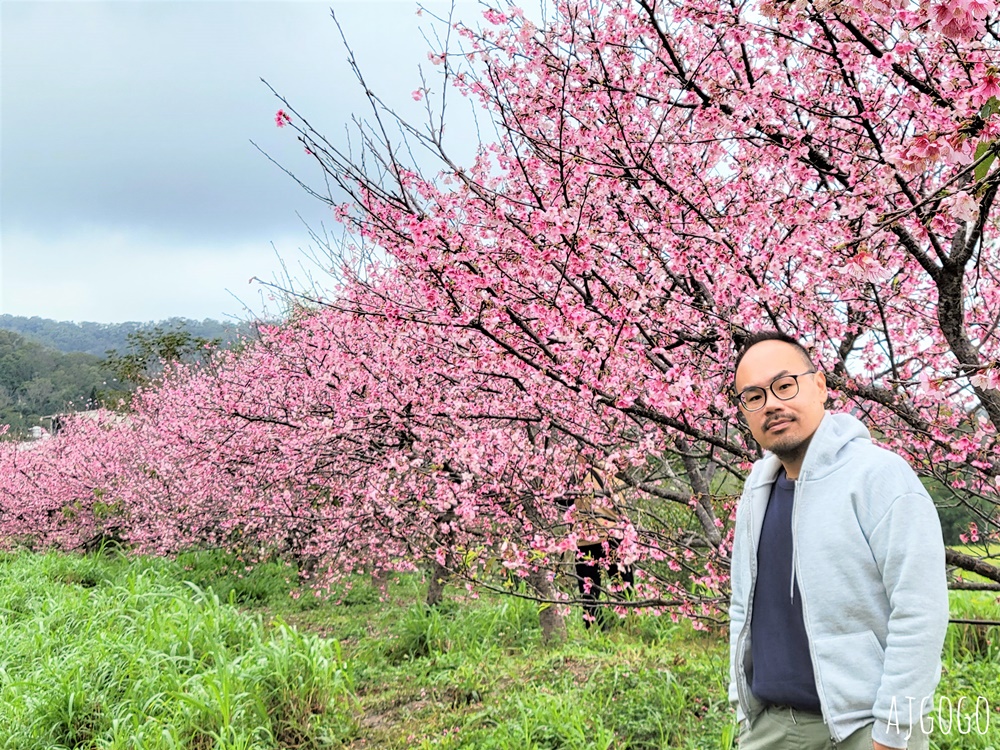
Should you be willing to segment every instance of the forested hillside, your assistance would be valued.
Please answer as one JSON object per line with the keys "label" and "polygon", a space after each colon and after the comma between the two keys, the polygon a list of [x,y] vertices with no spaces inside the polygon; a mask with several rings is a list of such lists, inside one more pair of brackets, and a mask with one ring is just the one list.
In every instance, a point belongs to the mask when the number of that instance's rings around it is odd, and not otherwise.
{"label": "forested hillside", "polygon": [[101,357],[81,352],[64,353],[29,340],[14,332],[0,329],[0,425],[10,424],[10,435],[21,435],[31,426],[39,425],[39,416],[88,407],[103,386],[106,376]]}
{"label": "forested hillside", "polygon": [[205,346],[227,348],[241,338],[253,337],[248,324],[238,326],[207,319],[200,322],[175,317],[161,323],[134,323],[112,324],[59,322],[36,317],[28,318],[3,315],[0,319],[0,426],[10,425],[6,439],[23,437],[31,427],[42,425],[41,416],[128,402],[132,390],[162,370],[161,361],[199,362]]}
{"label": "forested hillside", "polygon": [[210,340],[220,339],[224,343],[231,341],[238,333],[251,331],[251,325],[205,319],[200,321],[177,317],[158,322],[139,322],[109,323],[56,321],[35,316],[28,317],[0,314],[0,330],[11,331],[40,344],[62,352],[82,352],[102,357],[110,350],[121,350],[128,347],[128,335],[142,330],[183,328],[194,337]]}

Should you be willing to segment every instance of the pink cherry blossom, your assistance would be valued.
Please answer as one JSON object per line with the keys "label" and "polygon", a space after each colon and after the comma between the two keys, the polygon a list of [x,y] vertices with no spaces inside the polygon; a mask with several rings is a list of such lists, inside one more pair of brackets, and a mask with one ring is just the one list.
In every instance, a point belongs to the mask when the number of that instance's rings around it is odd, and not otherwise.
{"label": "pink cherry blossom", "polygon": [[276,126],[280,128],[286,125],[291,123],[291,118],[289,114],[282,109],[278,109],[275,115],[275,122]]}
{"label": "pink cherry blossom", "polygon": [[979,83],[971,92],[972,101],[977,106],[981,106],[994,97],[1000,97],[1000,75],[995,69],[991,68],[988,72],[984,74]]}
{"label": "pink cherry blossom", "polygon": [[[638,569],[634,606],[698,619],[724,608],[735,495],[758,450],[732,404],[732,365],[747,331],[778,326],[807,342],[841,409],[860,414],[875,436],[960,501],[1000,502],[998,281],[997,212],[969,168],[979,143],[1000,137],[995,115],[980,117],[1000,52],[984,31],[993,3],[850,0],[834,3],[753,3],[740,11],[706,0],[656,5],[656,13],[630,0],[560,1],[538,29],[514,6],[484,12],[480,26],[457,25],[460,40],[437,71],[497,126],[471,157],[458,159],[424,126],[400,129],[410,141],[400,147],[364,136],[368,151],[347,157],[298,117],[293,129],[310,155],[294,171],[316,170],[317,196],[336,183],[351,200],[330,206],[346,237],[342,248],[332,250],[330,296],[294,310],[287,321],[201,368],[169,367],[160,384],[138,392],[127,420],[108,413],[72,421],[60,435],[31,447],[0,443],[0,538],[6,546],[81,548],[114,536],[138,551],[167,554],[202,545],[294,561],[304,584],[320,591],[357,573],[425,569],[463,579],[472,591],[501,586],[505,570],[545,602],[567,602],[578,595],[563,573],[583,534],[571,510],[583,491],[619,518],[620,554]],[[979,537],[995,534],[996,520],[981,519]],[[603,478],[599,489],[581,485],[590,472]]]}
{"label": "pink cherry blossom", "polygon": [[953,196],[949,202],[950,206],[949,210],[952,216],[961,221],[970,223],[974,223],[978,220],[979,214],[979,204],[969,193],[962,191]]}
{"label": "pink cherry blossom", "polygon": [[955,40],[968,42],[979,38],[985,31],[984,20],[996,10],[996,4],[991,0],[937,0],[931,3],[930,12],[932,27],[943,35]]}

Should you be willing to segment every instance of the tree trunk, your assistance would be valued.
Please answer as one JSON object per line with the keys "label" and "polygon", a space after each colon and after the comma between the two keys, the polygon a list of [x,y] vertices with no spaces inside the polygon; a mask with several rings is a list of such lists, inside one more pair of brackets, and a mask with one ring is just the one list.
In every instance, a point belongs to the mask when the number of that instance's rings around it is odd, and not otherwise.
{"label": "tree trunk", "polygon": [[991,565],[978,558],[958,552],[950,548],[946,548],[945,552],[946,558],[946,564],[955,566],[964,570],[975,573],[996,582],[1000,583],[1000,568]]}
{"label": "tree trunk", "polygon": [[528,583],[542,601],[539,605],[539,622],[541,630],[543,643],[549,644],[561,642],[567,637],[565,619],[558,606],[549,602],[555,600],[555,590],[544,570],[535,570],[528,576]]}
{"label": "tree trunk", "polygon": [[440,604],[443,598],[443,591],[448,579],[450,576],[450,572],[447,567],[435,561],[433,567],[429,584],[426,603],[428,607],[435,607]]}

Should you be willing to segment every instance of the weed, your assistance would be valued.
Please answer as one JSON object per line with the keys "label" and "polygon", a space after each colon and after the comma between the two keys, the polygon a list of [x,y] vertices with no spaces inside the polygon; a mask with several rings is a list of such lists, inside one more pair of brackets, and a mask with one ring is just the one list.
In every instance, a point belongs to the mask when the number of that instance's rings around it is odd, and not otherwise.
{"label": "weed", "polygon": [[[0,665],[0,731],[5,747],[21,750],[75,748],[258,750],[338,747],[351,739],[355,730],[352,671],[337,643],[279,625],[268,630],[257,616],[238,611],[213,592],[179,580],[183,571],[176,563],[90,557],[7,555],[0,563]],[[66,584],[77,577],[95,580],[93,587]]]}
{"label": "weed", "polygon": [[[629,616],[609,632],[583,628],[578,615],[569,619],[569,638],[558,645],[542,645],[536,605],[509,597],[467,598],[456,592],[435,608],[424,607],[421,579],[416,574],[374,584],[362,575],[328,598],[297,602],[287,595],[298,579],[288,567],[270,562],[248,571],[234,558],[213,553],[189,554],[177,560],[133,559],[111,552],[89,556],[2,554],[0,562],[0,747],[20,750],[81,748],[109,750],[257,750],[300,749],[569,750],[733,750],[736,729],[727,699],[728,657],[725,639],[664,618]],[[990,734],[937,731],[932,740],[932,750],[982,750],[999,747],[1000,707],[996,678],[1000,665],[997,629],[951,625],[946,642],[943,677],[938,694],[954,705],[963,697],[968,707],[981,697],[993,712]],[[973,619],[997,619],[995,596],[978,592],[953,592],[952,616]]]}

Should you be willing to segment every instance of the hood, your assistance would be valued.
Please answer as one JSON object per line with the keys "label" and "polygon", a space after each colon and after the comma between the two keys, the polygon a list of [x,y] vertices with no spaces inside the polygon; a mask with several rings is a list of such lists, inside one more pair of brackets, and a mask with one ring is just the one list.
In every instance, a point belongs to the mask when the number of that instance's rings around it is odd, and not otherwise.
{"label": "hood", "polygon": [[[850,414],[827,412],[810,441],[800,474],[807,481],[823,478],[849,459],[843,449],[854,439],[871,440],[871,435],[863,423]],[[753,486],[773,482],[781,466],[779,459],[773,453],[767,452],[754,468]]]}
{"label": "hood", "polygon": [[844,450],[848,443],[856,439],[871,440],[871,436],[867,428],[854,416],[844,413],[827,413],[814,434],[806,453],[801,472],[809,480],[820,479],[840,467],[842,463],[848,460]]}

